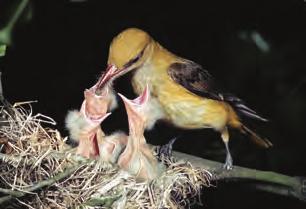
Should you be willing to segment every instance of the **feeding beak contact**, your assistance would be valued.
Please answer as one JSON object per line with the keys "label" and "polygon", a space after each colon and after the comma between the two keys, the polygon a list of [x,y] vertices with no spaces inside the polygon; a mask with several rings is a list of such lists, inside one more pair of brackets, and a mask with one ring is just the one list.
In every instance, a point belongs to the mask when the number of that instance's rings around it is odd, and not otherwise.
{"label": "feeding beak contact", "polygon": [[108,83],[121,71],[114,65],[111,64],[107,66],[107,68],[98,81],[94,87],[96,95],[97,93],[99,96],[102,90],[105,86]]}
{"label": "feeding beak contact", "polygon": [[106,70],[101,77],[95,86],[96,91],[97,95],[105,86],[105,85],[109,83],[116,78],[119,77],[126,72],[126,68],[118,69],[115,65],[111,64],[109,64]]}

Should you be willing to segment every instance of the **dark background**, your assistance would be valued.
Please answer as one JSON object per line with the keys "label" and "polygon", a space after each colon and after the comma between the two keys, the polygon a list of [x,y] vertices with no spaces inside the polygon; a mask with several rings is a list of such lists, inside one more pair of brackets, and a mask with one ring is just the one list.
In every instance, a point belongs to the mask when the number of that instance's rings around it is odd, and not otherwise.
{"label": "dark background", "polygon": [[[80,0],[70,1],[32,1],[28,13],[29,21],[19,21],[13,33],[13,45],[9,47],[6,57],[0,59],[0,66],[3,73],[2,80],[6,98],[12,102],[39,100],[33,106],[34,110],[54,118],[58,123],[57,127],[65,136],[64,119],[68,109],[78,109],[83,99],[83,90],[93,85],[106,65],[109,45],[113,37],[127,27],[138,27],[148,32],[166,48],[180,56],[190,59],[200,64],[210,72],[222,88],[244,99],[248,105],[270,121],[266,123],[246,121],[248,125],[273,142],[274,147],[268,150],[259,149],[235,131],[231,132],[231,148],[234,160],[234,164],[264,170],[270,170],[294,176],[306,176],[306,163],[304,153],[306,149],[306,107],[306,42],[306,3],[302,1],[274,2],[265,3],[256,1],[245,1],[239,4],[216,2],[215,4],[198,1],[167,2],[146,1],[130,3],[117,1],[84,1]],[[305,204],[293,199],[256,191],[247,183],[220,183],[217,187],[204,192],[203,198],[204,206],[198,208],[289,208],[305,208]],[[173,148],[180,151],[222,162],[225,158],[224,146],[218,134],[212,130],[181,131],[163,123],[158,123],[154,130],[146,133],[147,139],[151,144],[164,144],[173,137],[180,136]],[[108,133],[118,129],[127,130],[127,124],[124,108],[119,108],[103,125],[103,129]],[[2,27],[10,16],[15,1],[0,0],[0,23]],[[133,96],[127,75],[115,83],[116,89],[131,98]],[[262,51],[251,37],[255,33],[260,34],[270,48],[268,52]]]}

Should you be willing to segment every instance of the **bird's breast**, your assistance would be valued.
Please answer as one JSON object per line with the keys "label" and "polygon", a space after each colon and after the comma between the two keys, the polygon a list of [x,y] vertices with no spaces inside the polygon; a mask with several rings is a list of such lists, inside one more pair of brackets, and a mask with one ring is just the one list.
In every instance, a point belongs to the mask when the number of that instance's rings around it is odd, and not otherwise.
{"label": "bird's breast", "polygon": [[150,63],[146,64],[135,73],[132,80],[133,88],[138,95],[142,92],[146,85],[148,85],[151,92],[151,98],[149,102],[149,110],[147,114],[152,124],[154,124],[156,120],[161,119],[167,120],[174,125],[183,128],[189,129],[212,128],[219,130],[223,129],[228,121],[228,105],[223,102],[205,98],[195,95],[171,79],[167,72],[168,66],[163,62],[159,61],[154,64]]}

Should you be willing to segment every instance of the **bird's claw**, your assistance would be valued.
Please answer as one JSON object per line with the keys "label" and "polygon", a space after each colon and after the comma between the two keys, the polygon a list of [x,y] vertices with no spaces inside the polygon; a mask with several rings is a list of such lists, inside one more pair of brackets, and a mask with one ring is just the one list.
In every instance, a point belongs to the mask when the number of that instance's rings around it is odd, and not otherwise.
{"label": "bird's claw", "polygon": [[223,166],[223,169],[228,170],[232,170],[233,168],[233,161],[231,155],[227,155],[226,160]]}
{"label": "bird's claw", "polygon": [[173,145],[175,142],[177,138],[178,137],[176,137],[172,139],[166,144],[158,147],[156,151],[157,153],[158,158],[162,159],[161,160],[165,158],[168,159],[170,159],[172,156]]}

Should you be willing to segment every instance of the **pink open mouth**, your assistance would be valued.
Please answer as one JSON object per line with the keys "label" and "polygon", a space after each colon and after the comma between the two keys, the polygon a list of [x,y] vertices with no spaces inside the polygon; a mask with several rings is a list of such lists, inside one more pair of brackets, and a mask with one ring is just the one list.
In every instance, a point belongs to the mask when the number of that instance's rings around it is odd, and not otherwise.
{"label": "pink open mouth", "polygon": [[141,95],[140,95],[136,98],[134,100],[130,100],[126,98],[126,97],[119,93],[118,94],[124,101],[125,102],[132,106],[139,107],[140,107],[146,104],[149,99],[149,93],[150,95],[148,84],[144,90]]}
{"label": "pink open mouth", "polygon": [[141,95],[133,100],[132,101],[133,104],[138,106],[142,106],[143,105],[147,102],[149,98],[149,94],[150,94],[148,85],[147,84],[144,90]]}

